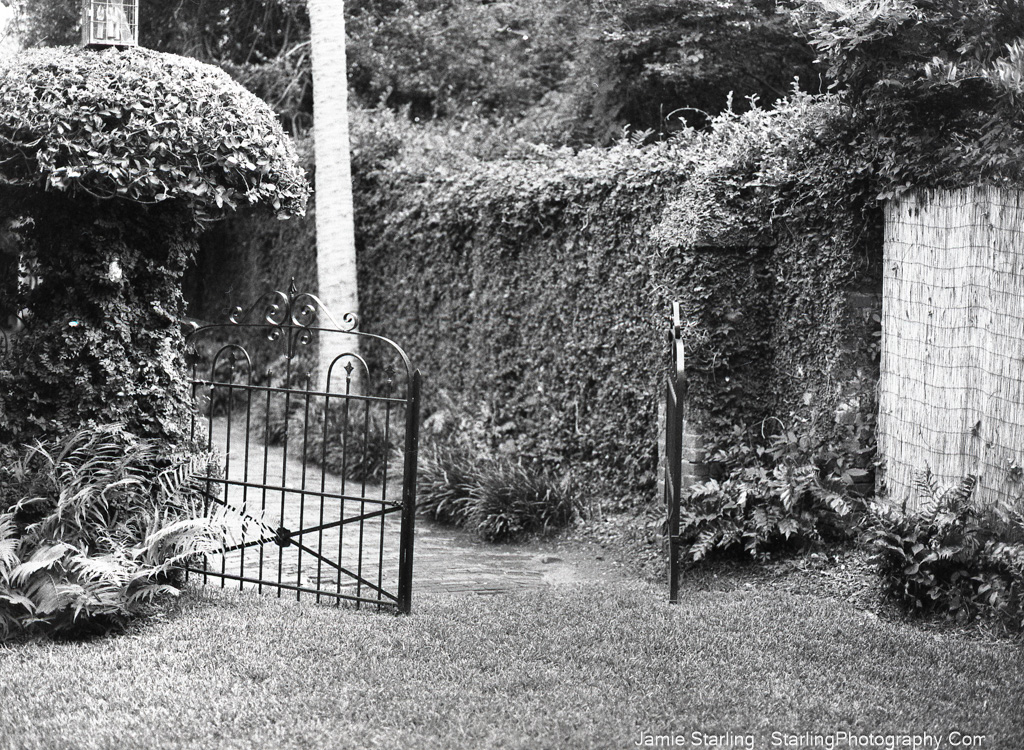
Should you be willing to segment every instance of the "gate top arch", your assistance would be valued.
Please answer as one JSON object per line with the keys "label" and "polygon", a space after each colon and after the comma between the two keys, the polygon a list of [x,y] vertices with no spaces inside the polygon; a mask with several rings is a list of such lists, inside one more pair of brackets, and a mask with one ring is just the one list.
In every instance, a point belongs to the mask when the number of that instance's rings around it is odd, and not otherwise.
{"label": "gate top arch", "polygon": [[[281,342],[285,347],[285,356],[290,360],[294,359],[303,347],[312,346],[320,334],[348,336],[354,343],[361,340],[378,342],[392,352],[405,378],[410,379],[413,373],[410,360],[403,348],[390,338],[360,330],[358,314],[346,312],[339,323],[317,295],[306,292],[299,292],[293,278],[286,292],[278,290],[267,292],[246,308],[238,305],[230,312],[227,323],[205,323],[189,320],[185,338],[190,345],[205,333],[249,330],[262,333],[267,342]],[[352,350],[332,360],[332,366],[348,354],[359,355],[357,343]],[[359,357],[365,367],[365,358]]]}

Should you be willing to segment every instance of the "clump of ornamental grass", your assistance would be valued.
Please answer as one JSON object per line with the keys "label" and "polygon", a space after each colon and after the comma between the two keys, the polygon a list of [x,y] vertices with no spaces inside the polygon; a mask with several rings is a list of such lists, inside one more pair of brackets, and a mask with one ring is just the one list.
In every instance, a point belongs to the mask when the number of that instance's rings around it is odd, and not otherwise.
{"label": "clump of ornamental grass", "polygon": [[574,521],[582,512],[582,500],[566,477],[556,478],[551,471],[531,466],[507,456],[482,456],[466,446],[441,442],[421,452],[418,473],[418,509],[420,513],[445,523],[470,529],[488,542],[511,541],[531,534],[565,526]]}

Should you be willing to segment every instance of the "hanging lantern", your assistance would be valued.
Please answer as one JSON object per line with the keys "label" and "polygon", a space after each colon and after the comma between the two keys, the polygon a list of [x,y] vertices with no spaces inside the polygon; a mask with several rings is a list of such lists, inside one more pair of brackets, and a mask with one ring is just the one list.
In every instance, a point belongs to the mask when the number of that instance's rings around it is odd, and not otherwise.
{"label": "hanging lantern", "polygon": [[138,46],[138,0],[83,0],[82,41],[83,46]]}

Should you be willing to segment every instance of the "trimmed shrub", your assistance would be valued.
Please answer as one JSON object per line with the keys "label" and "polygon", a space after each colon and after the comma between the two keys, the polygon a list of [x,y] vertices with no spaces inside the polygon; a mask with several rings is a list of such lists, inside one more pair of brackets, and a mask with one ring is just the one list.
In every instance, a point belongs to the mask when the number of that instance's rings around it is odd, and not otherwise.
{"label": "trimmed shrub", "polygon": [[264,205],[283,216],[303,213],[309,190],[294,149],[268,106],[235,82],[220,69],[189,58],[138,48],[98,52],[76,47],[27,50],[0,61],[0,160],[5,198],[17,198],[9,192],[20,187],[59,192],[96,199],[114,199],[146,204],[170,200],[183,202],[198,219],[216,218],[239,206]]}
{"label": "trimmed shrub", "polygon": [[67,435],[85,425],[121,423],[138,435],[183,442],[190,400],[183,372],[181,322],[184,311],[181,283],[185,267],[196,253],[196,234],[202,223],[240,207],[261,206],[283,218],[303,211],[309,189],[293,148],[269,108],[216,68],[189,59],[140,49],[95,51],[77,48],[26,50],[0,61],[0,223],[13,219],[20,261],[40,283],[15,290],[15,305],[4,299],[0,308],[26,310],[27,333],[14,339],[8,368],[0,371],[0,438],[20,443],[32,438]]}

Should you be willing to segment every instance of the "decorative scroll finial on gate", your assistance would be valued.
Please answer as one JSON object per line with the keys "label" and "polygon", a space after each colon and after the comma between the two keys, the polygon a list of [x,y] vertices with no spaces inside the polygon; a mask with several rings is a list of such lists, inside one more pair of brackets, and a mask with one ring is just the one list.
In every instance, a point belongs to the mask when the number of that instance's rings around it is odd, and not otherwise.
{"label": "decorative scroll finial on gate", "polygon": [[318,331],[327,330],[343,333],[358,333],[358,317],[350,313],[343,317],[344,325],[339,325],[318,297],[310,293],[299,292],[293,276],[287,292],[275,291],[265,294],[247,309],[235,307],[229,317],[230,323],[242,327],[266,328],[265,335],[270,342],[285,339],[287,345],[286,356],[290,359],[294,357],[297,348],[312,345]]}
{"label": "decorative scroll finial on gate", "polygon": [[330,312],[316,295],[298,291],[293,277],[287,292],[275,291],[265,294],[247,309],[235,307],[229,317],[231,324],[240,325],[268,326],[272,328],[325,329],[346,333],[358,331],[358,317],[352,313],[348,313],[343,316],[344,325],[339,325]]}

